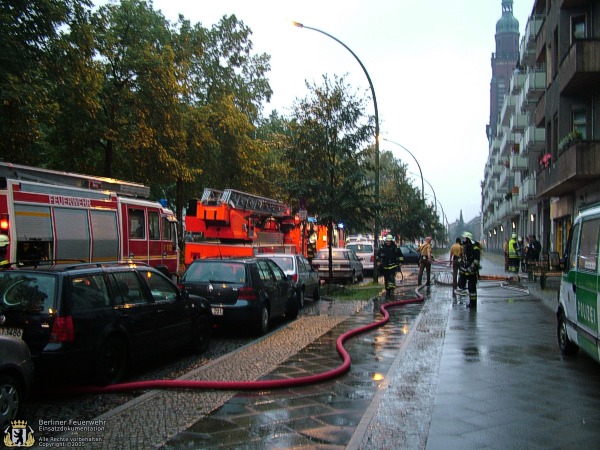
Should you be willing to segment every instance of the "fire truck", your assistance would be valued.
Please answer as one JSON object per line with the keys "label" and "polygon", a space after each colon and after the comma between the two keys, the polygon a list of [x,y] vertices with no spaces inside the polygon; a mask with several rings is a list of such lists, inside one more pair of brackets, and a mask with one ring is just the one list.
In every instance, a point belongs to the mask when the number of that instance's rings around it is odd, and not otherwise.
{"label": "fire truck", "polygon": [[149,264],[171,275],[178,274],[179,256],[175,215],[159,203],[148,200],[150,192],[148,187],[140,184],[107,178],[43,169],[4,162],[0,162],[0,233],[7,235],[10,239],[8,259],[11,263],[72,262],[104,262],[129,260]]}
{"label": "fire truck", "polygon": [[251,256],[259,252],[271,252],[302,253],[303,248],[301,220],[298,216],[291,213],[290,207],[279,201],[231,189],[219,190],[205,187],[201,200],[193,199],[189,201],[185,219],[186,232],[201,240],[186,241],[184,262],[188,264],[199,258],[218,257]]}

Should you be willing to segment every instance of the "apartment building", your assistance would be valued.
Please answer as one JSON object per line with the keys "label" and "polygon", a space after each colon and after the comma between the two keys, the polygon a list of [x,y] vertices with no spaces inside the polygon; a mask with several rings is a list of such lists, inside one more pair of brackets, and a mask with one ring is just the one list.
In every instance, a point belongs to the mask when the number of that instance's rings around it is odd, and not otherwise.
{"label": "apartment building", "polygon": [[[600,0],[535,0],[519,46],[519,54],[504,97],[494,132],[492,126],[488,125],[489,150],[482,185],[482,226],[483,240],[489,250],[501,250],[505,241],[514,232],[524,237],[534,233],[542,243],[544,251],[562,254],[572,222],[580,210],[600,202]],[[512,0],[503,0],[503,11],[506,4],[512,6]]]}

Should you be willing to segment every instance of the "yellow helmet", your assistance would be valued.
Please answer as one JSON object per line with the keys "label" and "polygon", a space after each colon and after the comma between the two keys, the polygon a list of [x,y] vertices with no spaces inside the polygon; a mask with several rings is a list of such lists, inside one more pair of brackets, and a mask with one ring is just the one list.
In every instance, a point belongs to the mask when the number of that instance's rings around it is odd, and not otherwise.
{"label": "yellow helmet", "polygon": [[1,234],[0,235],[0,247],[4,247],[8,245],[10,242],[10,241],[7,235]]}
{"label": "yellow helmet", "polygon": [[462,238],[464,239],[468,239],[472,242],[474,242],[474,240],[473,236],[471,232],[466,231],[462,233]]}

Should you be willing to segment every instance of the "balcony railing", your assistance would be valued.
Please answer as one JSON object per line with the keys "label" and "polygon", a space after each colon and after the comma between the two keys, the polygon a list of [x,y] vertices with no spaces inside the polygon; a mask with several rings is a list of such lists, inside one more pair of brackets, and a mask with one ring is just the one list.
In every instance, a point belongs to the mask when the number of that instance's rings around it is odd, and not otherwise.
{"label": "balcony railing", "polygon": [[513,154],[510,158],[510,170],[514,172],[515,171],[519,171],[528,169],[528,158],[524,157],[520,155]]}
{"label": "balcony railing", "polygon": [[518,72],[514,72],[510,80],[510,86],[509,84],[510,90],[510,94],[515,95],[515,96],[519,94],[524,84],[525,78],[525,73]]}
{"label": "balcony railing", "polygon": [[531,200],[533,200],[536,196],[536,179],[533,175],[524,179],[519,194],[520,199],[525,202]]}
{"label": "balcony railing", "polygon": [[552,162],[550,167],[543,169],[539,174],[537,178],[537,191],[538,197],[559,196],[573,191],[593,181],[596,181],[600,175],[600,141],[580,141],[573,144],[560,154],[555,162]]}
{"label": "balcony railing", "polygon": [[545,147],[546,144],[545,139],[545,128],[539,128],[534,125],[531,125],[525,128],[521,142],[521,150],[523,154],[527,154],[542,151]]}
{"label": "balcony railing", "polygon": [[564,94],[570,94],[579,93],[586,96],[589,96],[589,90],[594,89],[600,82],[600,39],[578,39],[572,45],[562,62],[559,69],[560,91]]}
{"label": "balcony railing", "polygon": [[546,72],[543,70],[534,70],[527,72],[525,82],[519,98],[520,110],[523,112],[529,111],[533,112],[538,101],[546,89]]}
{"label": "balcony railing", "polygon": [[517,98],[514,94],[505,96],[500,115],[500,123],[505,126],[509,125],[510,118],[514,112]]}
{"label": "balcony railing", "polygon": [[516,113],[511,116],[510,123],[510,128],[512,132],[519,132],[523,131],[526,126],[529,125],[529,120],[527,115],[519,113]]}

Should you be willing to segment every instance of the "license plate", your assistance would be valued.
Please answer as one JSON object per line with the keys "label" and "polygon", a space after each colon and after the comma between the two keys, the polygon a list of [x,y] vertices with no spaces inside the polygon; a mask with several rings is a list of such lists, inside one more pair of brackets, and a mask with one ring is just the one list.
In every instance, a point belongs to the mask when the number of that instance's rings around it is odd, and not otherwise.
{"label": "license plate", "polygon": [[211,310],[212,310],[212,314],[216,316],[223,316],[223,308],[219,307],[212,307]]}
{"label": "license plate", "polygon": [[6,328],[2,327],[4,328],[0,328],[0,335],[6,335],[15,337],[22,338],[23,333],[23,329],[15,328]]}

